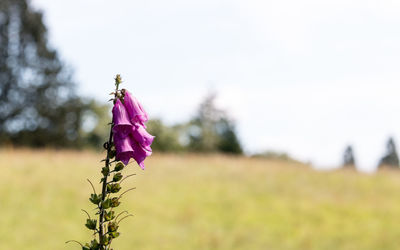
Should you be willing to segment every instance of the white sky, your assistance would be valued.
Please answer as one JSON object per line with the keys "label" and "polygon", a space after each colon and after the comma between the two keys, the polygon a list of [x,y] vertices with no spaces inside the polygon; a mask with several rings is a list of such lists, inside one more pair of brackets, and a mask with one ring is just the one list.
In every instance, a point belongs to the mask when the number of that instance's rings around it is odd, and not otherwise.
{"label": "white sky", "polygon": [[238,132],[246,150],[252,152],[269,149],[285,151],[302,160],[308,160],[321,167],[339,166],[346,143],[353,144],[359,168],[366,171],[373,170],[384,151],[387,137],[392,134],[400,144],[400,28],[400,2],[387,0],[257,0],[152,0],[140,1],[72,0],[66,1],[44,0],[31,0],[34,5],[45,11],[45,20],[50,30],[51,43],[60,51],[63,59],[75,69],[76,79],[83,94],[107,101],[115,73],[121,73],[126,87],[138,97],[152,117],[160,117],[169,122],[186,121],[194,112],[198,104],[211,88],[219,93],[219,105],[229,110],[238,123]]}

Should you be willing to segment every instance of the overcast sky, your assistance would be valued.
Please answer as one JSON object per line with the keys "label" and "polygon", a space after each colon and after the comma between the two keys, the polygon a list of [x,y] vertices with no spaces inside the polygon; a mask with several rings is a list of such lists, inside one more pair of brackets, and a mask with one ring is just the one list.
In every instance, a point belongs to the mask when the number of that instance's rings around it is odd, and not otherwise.
{"label": "overcast sky", "polygon": [[374,169],[385,148],[386,137],[393,135],[400,144],[400,2],[388,0],[271,0],[176,0],[172,1],[158,0],[135,1],[77,0],[62,1],[46,0],[31,0],[34,5],[45,12],[45,21],[49,28],[51,44],[60,51],[62,58],[75,69],[75,78],[82,93],[100,100],[107,100],[116,73],[120,73],[125,81],[124,87],[132,91],[144,105],[151,117],[160,117],[170,123],[188,120],[204,96],[211,90],[218,91],[218,104],[229,111],[238,123],[238,132],[246,150],[252,152],[270,149],[284,151],[302,160],[308,160],[321,167],[336,166],[340,164],[345,146],[350,143],[354,146],[356,159],[360,168],[366,171]]}

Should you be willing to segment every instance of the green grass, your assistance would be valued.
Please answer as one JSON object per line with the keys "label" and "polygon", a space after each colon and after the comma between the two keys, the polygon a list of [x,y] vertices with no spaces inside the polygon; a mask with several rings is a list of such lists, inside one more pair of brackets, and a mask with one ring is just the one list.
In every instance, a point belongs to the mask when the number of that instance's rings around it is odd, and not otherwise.
{"label": "green grass", "polygon": [[[126,172],[138,174],[125,182],[123,188],[137,187],[134,191],[127,193],[122,201],[121,208],[129,210],[135,216],[121,223],[122,234],[114,244],[115,250],[206,250],[210,249],[236,250],[288,250],[293,249],[316,250],[400,250],[400,171],[385,170],[373,175],[361,174],[351,170],[319,172],[301,164],[255,159],[214,156],[194,156],[154,155],[146,161],[147,170],[143,171],[132,164]],[[85,179],[98,180],[102,155],[88,152],[10,150],[1,150],[0,155],[0,250],[37,250],[80,249],[76,244],[64,244],[65,240],[74,239],[82,242],[90,239],[90,232],[84,228],[85,215],[79,209],[92,209],[87,198],[91,190]]]}

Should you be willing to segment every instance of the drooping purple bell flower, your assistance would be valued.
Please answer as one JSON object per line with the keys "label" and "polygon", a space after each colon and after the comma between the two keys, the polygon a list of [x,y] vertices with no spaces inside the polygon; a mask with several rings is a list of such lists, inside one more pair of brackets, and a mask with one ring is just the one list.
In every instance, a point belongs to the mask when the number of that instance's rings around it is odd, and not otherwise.
{"label": "drooping purple bell flower", "polygon": [[130,135],[124,138],[120,137],[117,135],[114,136],[114,141],[117,153],[116,155],[116,159],[121,161],[126,165],[128,164],[130,159],[133,158],[144,171],[145,166],[144,165],[144,161],[146,157],[151,155],[152,153],[153,152],[149,151],[146,150],[137,143],[134,139],[132,135]]}
{"label": "drooping purple bell flower", "polygon": [[144,110],[142,106],[135,97],[134,97],[126,90],[124,90],[125,94],[124,101],[124,105],[129,115],[130,120],[132,124],[139,122],[143,125],[148,121],[148,116],[146,112]]}
{"label": "drooping purple bell flower", "polygon": [[116,159],[122,161],[126,166],[129,162],[130,158],[133,158],[134,152],[132,145],[133,144],[129,136],[122,137],[120,134],[116,133],[115,135],[114,133],[114,142],[116,150]]}
{"label": "drooping purple bell flower", "polygon": [[154,136],[153,136],[147,132],[145,128],[140,124],[134,124],[134,126],[132,128],[132,135],[135,140],[141,146],[146,150],[151,152],[152,151],[151,147],[150,147],[154,139]]}
{"label": "drooping purple bell flower", "polygon": [[114,106],[112,111],[113,115],[113,124],[114,122],[113,131],[114,134],[118,134],[120,137],[124,137],[128,136],[129,132],[130,134],[133,127],[133,126],[130,122],[128,113],[127,113],[126,109],[122,103],[119,99],[117,99]]}
{"label": "drooping purple bell flower", "polygon": [[118,98],[116,101],[113,108],[113,119],[114,125],[113,129],[114,137],[114,142],[116,150],[116,159],[122,161],[125,165],[128,164],[130,159],[133,158],[143,170],[144,168],[144,161],[146,157],[151,155],[152,153],[151,145],[154,139],[154,137],[146,131],[145,122],[148,122],[148,116],[139,102],[127,91],[123,89],[124,98],[122,103]]}
{"label": "drooping purple bell flower", "polygon": [[[145,168],[144,162],[145,158],[151,155],[153,153],[150,151],[148,151],[143,148],[139,143],[135,142],[132,144],[133,148],[133,157],[140,167],[144,170]],[[133,139],[131,136],[130,138]],[[135,140],[131,140],[133,141]]]}

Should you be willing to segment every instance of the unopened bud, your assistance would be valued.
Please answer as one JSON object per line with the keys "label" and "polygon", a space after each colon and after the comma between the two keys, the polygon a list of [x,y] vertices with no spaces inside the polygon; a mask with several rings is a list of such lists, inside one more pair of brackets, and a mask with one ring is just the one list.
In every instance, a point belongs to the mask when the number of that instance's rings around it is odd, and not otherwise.
{"label": "unopened bud", "polygon": [[107,209],[111,207],[111,200],[110,199],[106,199],[106,200],[102,202],[102,207],[103,209]]}
{"label": "unopened bud", "polygon": [[110,222],[108,225],[108,232],[114,232],[118,229],[118,225],[114,222]]}
{"label": "unopened bud", "polygon": [[97,220],[93,219],[87,219],[87,221],[85,225],[88,229],[93,230],[97,229],[96,228],[97,222]]}
{"label": "unopened bud", "polygon": [[108,184],[107,187],[107,192],[111,193],[115,193],[119,192],[119,191],[121,188],[119,184],[117,183],[113,183],[115,184]]}
{"label": "unopened bud", "polygon": [[110,203],[111,207],[116,207],[120,205],[119,199],[116,197],[115,197],[111,199]]}
{"label": "unopened bud", "polygon": [[123,164],[120,160],[119,162],[117,162],[115,166],[114,171],[119,171],[123,170],[125,166],[124,163]]}
{"label": "unopened bud", "polygon": [[120,234],[119,232],[110,232],[110,236],[113,238],[117,238]]}
{"label": "unopened bud", "polygon": [[115,84],[118,85],[123,82],[122,81],[120,74],[117,74],[115,78]]}
{"label": "unopened bud", "polygon": [[115,149],[111,149],[109,152],[109,155],[108,155],[110,159],[114,158],[116,155],[116,150]]}
{"label": "unopened bud", "polygon": [[113,177],[113,182],[117,182],[121,180],[123,177],[124,176],[120,173],[116,173]]}
{"label": "unopened bud", "polygon": [[101,195],[93,194],[91,194],[91,197],[89,199],[93,204],[98,205],[101,201]]}
{"label": "unopened bud", "polygon": [[110,211],[110,212],[107,213],[107,211],[104,215],[105,221],[109,221],[114,219],[115,217],[115,213],[114,211]]}
{"label": "unopened bud", "polygon": [[109,172],[110,172],[109,167],[103,167],[101,172],[103,175],[104,176],[108,176]]}

